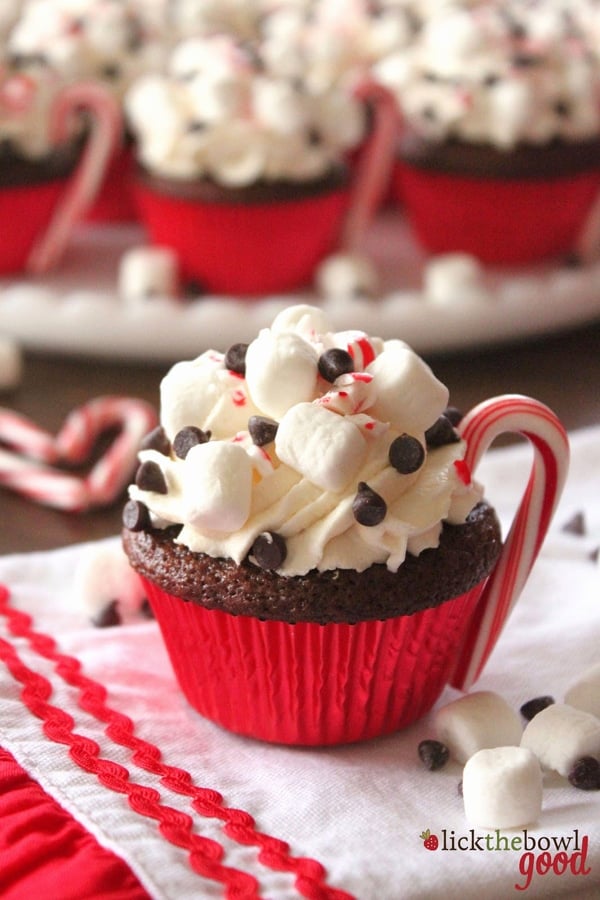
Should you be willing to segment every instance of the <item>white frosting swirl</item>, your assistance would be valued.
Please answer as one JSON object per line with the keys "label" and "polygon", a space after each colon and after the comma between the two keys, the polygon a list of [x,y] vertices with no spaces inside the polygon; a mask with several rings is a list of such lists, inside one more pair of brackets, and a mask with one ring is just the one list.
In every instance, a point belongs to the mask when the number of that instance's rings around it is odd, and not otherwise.
{"label": "white frosting swirl", "polygon": [[[304,305],[285,309],[247,348],[244,375],[226,369],[224,354],[210,350],[195,360],[176,364],[161,383],[161,422],[172,444],[181,429],[193,426],[211,434],[209,442],[195,445],[183,458],[148,448],[140,452],[140,461],[159,466],[167,489],[162,493],[132,484],[129,497],[146,504],[156,525],[182,524],[177,540],[192,550],[241,562],[250,552],[256,538],[265,531],[279,534],[285,540],[287,555],[277,572],[290,577],[316,569],[350,568],[361,571],[375,563],[384,563],[395,572],[407,554],[437,546],[443,522],[461,523],[482,495],[481,487],[471,479],[462,462],[465,446],[460,440],[427,450],[425,434],[447,407],[448,392],[419,357],[403,341],[381,341],[356,331],[333,333],[323,331],[323,311]],[[360,524],[352,507],[361,481],[384,499],[386,515],[375,525]],[[422,463],[407,467],[390,463],[390,446],[398,437],[422,449]],[[333,377],[323,366],[323,354],[337,347],[353,355],[359,368]],[[249,416],[261,416],[278,422],[274,440],[252,442]]]}

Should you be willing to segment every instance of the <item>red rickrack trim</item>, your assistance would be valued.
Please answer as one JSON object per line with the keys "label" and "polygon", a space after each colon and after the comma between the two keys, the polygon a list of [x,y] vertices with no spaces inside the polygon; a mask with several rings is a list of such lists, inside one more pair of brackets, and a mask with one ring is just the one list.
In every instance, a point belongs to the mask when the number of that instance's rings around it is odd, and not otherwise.
{"label": "red rickrack trim", "polygon": [[[223,831],[229,838],[242,845],[259,847],[258,860],[270,870],[295,873],[295,885],[300,895],[310,900],[355,900],[352,894],[325,884],[326,871],[322,864],[310,858],[290,856],[289,843],[258,831],[253,817],[243,810],[225,806],[223,797],[218,791],[196,785],[188,771],[163,762],[157,746],[135,735],[135,725],[129,717],[113,709],[106,704],[107,690],[103,685],[83,674],[80,661],[57,650],[56,641],[50,636],[33,630],[31,616],[11,608],[9,590],[0,584],[0,613],[6,617],[10,632],[17,637],[24,637],[37,654],[55,663],[55,672],[68,684],[79,689],[78,706],[106,725],[105,734],[114,742],[131,750],[133,764],[159,777],[162,785],[179,794],[190,797],[192,808],[205,818],[216,818],[223,821]],[[95,742],[73,732],[74,721],[71,716],[46,702],[52,691],[50,681],[24,666],[11,644],[0,638],[0,656],[14,677],[25,685],[21,697],[32,713],[45,720],[44,732],[52,740],[70,745],[69,754],[79,766],[95,774],[106,787],[128,795],[128,802],[135,812],[158,819],[160,832],[171,842],[189,851],[192,868],[199,874],[223,882],[227,889],[226,898],[257,898],[257,883],[253,876],[220,864],[224,850],[218,842],[192,834],[193,821],[189,816],[161,804],[159,792],[130,782],[128,771],[119,765],[99,757],[99,747]]]}

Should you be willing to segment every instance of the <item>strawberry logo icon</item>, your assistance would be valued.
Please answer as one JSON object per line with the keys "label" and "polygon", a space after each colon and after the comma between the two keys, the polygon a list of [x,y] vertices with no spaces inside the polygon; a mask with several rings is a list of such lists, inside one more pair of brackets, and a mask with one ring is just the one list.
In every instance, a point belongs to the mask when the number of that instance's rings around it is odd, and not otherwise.
{"label": "strawberry logo icon", "polygon": [[424,844],[424,847],[429,850],[434,851],[438,848],[439,844],[438,838],[435,834],[431,835],[430,829],[427,829],[420,834],[420,837]]}

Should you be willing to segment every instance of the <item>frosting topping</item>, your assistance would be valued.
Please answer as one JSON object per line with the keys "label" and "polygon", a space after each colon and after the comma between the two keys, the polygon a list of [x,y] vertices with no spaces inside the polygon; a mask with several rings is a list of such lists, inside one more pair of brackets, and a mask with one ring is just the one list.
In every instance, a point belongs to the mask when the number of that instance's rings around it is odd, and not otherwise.
{"label": "frosting topping", "polygon": [[[329,333],[319,308],[300,305],[286,308],[254,341],[225,354],[210,350],[194,360],[176,364],[161,382],[161,433],[154,433],[139,453],[140,467],[129,497],[147,507],[154,526],[182,525],[176,540],[195,552],[271,567],[284,576],[302,575],[313,569],[349,568],[361,571],[378,562],[395,572],[407,554],[437,546],[443,522],[461,523],[483,494],[464,463],[464,445],[445,414],[449,393],[412,349],[400,340],[383,341],[356,331]],[[226,367],[233,360],[237,371]]]}
{"label": "frosting topping", "polygon": [[228,34],[190,38],[180,43],[173,50],[165,73],[155,73],[141,78],[132,85],[125,99],[125,113],[138,141],[140,160],[152,173],[178,179],[209,178],[227,187],[240,187],[260,181],[305,181],[319,178],[344,161],[347,151],[358,145],[365,131],[365,110],[347,87],[336,85],[312,91],[299,79],[272,73],[260,55],[260,46],[248,45]]}
{"label": "frosting topping", "polygon": [[597,136],[600,132],[600,110],[598,104],[600,77],[590,6],[583,4],[538,3],[509,2],[444,4],[427,18],[414,41],[407,47],[397,48],[373,67],[380,80],[396,94],[405,122],[416,134],[434,142],[454,138],[475,143],[488,143],[500,149],[510,149],[519,143],[537,145],[557,139],[576,141]]}

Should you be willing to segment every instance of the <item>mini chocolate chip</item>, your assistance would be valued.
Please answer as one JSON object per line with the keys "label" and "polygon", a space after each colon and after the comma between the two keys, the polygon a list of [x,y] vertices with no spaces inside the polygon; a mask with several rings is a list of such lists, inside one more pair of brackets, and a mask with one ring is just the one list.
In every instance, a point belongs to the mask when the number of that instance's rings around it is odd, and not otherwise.
{"label": "mini chocolate chip", "polygon": [[122,520],[123,524],[129,531],[136,532],[148,529],[151,525],[151,523],[149,511],[145,504],[140,501],[131,499],[125,504],[122,515]]}
{"label": "mini chocolate chip", "polygon": [[539,712],[556,702],[553,697],[549,695],[544,695],[532,699],[523,704],[520,708],[520,713],[527,721],[531,721]]}
{"label": "mini chocolate chip", "polygon": [[448,406],[444,411],[444,415],[451,423],[454,427],[458,426],[464,416],[461,410],[454,406]]}
{"label": "mini chocolate chip", "polygon": [[464,796],[463,795],[463,779],[459,780],[459,781],[457,785],[457,792],[460,797]]}
{"label": "mini chocolate chip", "polygon": [[589,560],[594,563],[598,563],[600,559],[600,546],[594,548],[588,555]]}
{"label": "mini chocolate chip", "polygon": [[579,536],[585,536],[587,532],[584,512],[578,511],[562,526],[561,531]]}
{"label": "mini chocolate chip", "polygon": [[568,775],[569,782],[575,787],[582,790],[600,790],[600,761],[594,757],[590,756],[586,756],[579,759],[574,763]]}
{"label": "mini chocolate chip", "polygon": [[248,430],[254,444],[258,446],[263,446],[269,444],[275,439],[278,428],[278,423],[272,419],[258,415],[252,415],[248,421]]}
{"label": "mini chocolate chip", "polygon": [[206,443],[210,440],[211,432],[203,430],[195,426],[186,426],[177,433],[173,441],[173,449],[177,457],[181,459],[185,459],[189,451],[195,446]]}
{"label": "mini chocolate chip", "polygon": [[425,433],[426,444],[428,448],[434,448],[457,442],[461,439],[455,430],[451,421],[444,412],[436,421]]}
{"label": "mini chocolate chip", "polygon": [[119,625],[121,622],[121,617],[118,610],[117,600],[112,600],[92,619],[93,626],[100,628],[111,627]]}
{"label": "mini chocolate chip", "polygon": [[418,470],[423,464],[425,457],[425,451],[423,446],[417,438],[405,433],[394,439],[390,445],[388,453],[388,458],[391,466],[401,474],[410,474]]}
{"label": "mini chocolate chip", "polygon": [[385,517],[387,510],[387,505],[384,499],[364,482],[360,482],[352,504],[352,508],[355,519],[359,524],[370,527],[378,525]]}
{"label": "mini chocolate chip", "polygon": [[250,560],[262,569],[276,569],[280,567],[285,560],[287,553],[287,547],[284,538],[279,534],[272,532],[263,532],[257,536],[252,546],[250,553]]}
{"label": "mini chocolate chip", "polygon": [[224,364],[227,369],[241,375],[245,375],[245,361],[248,344],[244,343],[235,343],[229,347],[225,354]]}
{"label": "mini chocolate chip", "polygon": [[449,759],[450,755],[449,749],[446,745],[439,741],[431,739],[425,739],[420,742],[418,746],[418,754],[427,769],[431,771],[437,770],[445,766]]}
{"label": "mini chocolate chip", "polygon": [[569,251],[565,256],[563,262],[565,267],[569,269],[580,269],[583,265],[583,261],[580,255],[575,251]]}
{"label": "mini chocolate chip", "polygon": [[140,445],[140,449],[145,450],[150,449],[155,450],[163,455],[170,456],[171,447],[170,442],[166,434],[165,429],[161,426],[157,426],[143,438]]}
{"label": "mini chocolate chip", "polygon": [[168,490],[165,478],[161,469],[154,461],[146,461],[141,464],[136,473],[135,478],[136,485],[142,490],[162,494],[168,493]]}
{"label": "mini chocolate chip", "polygon": [[140,613],[144,618],[149,619],[153,619],[155,618],[153,610],[151,605],[148,599],[144,598],[140,606]]}
{"label": "mini chocolate chip", "polygon": [[331,348],[320,355],[318,362],[318,371],[322,378],[331,384],[341,375],[350,373],[354,371],[354,362],[349,352],[340,348]]}
{"label": "mini chocolate chip", "polygon": [[117,63],[107,63],[101,67],[99,74],[103,77],[111,80],[115,80],[119,78],[121,74],[121,69]]}

